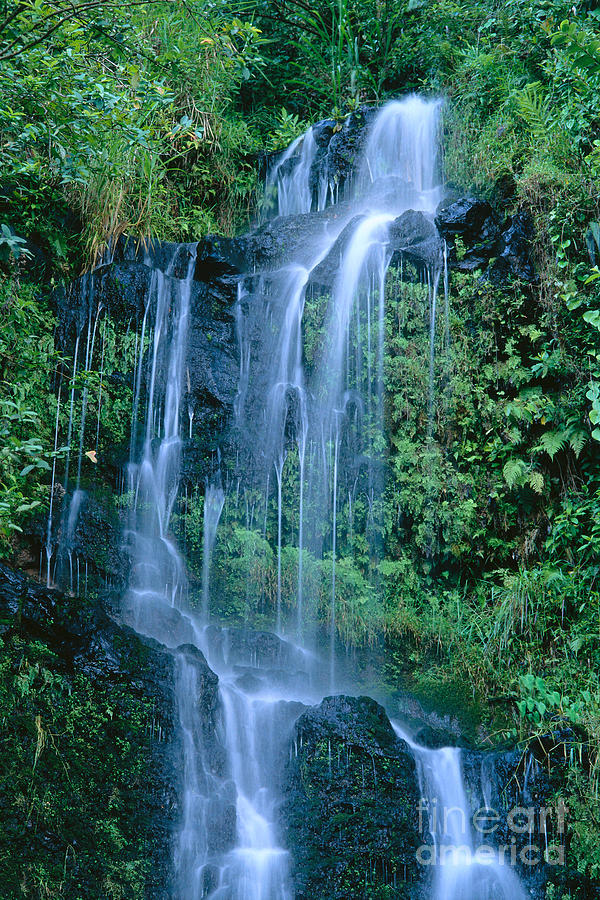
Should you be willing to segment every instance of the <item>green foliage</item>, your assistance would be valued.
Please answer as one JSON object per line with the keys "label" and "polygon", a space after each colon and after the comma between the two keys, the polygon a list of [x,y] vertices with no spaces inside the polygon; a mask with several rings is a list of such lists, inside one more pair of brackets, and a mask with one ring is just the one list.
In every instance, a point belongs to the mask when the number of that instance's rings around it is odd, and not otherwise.
{"label": "green foliage", "polygon": [[44,306],[37,301],[34,289],[21,285],[16,279],[0,283],[0,313],[3,322],[0,332],[0,557],[6,555],[10,548],[11,532],[20,531],[28,514],[40,505],[45,494],[38,481],[51,467],[52,450],[50,436],[55,410],[55,400],[49,396],[49,382],[58,358],[54,350],[53,329],[54,321]]}
{"label": "green foliage", "polygon": [[149,837],[141,812],[150,763],[151,702],[131,692],[129,681],[118,685],[100,677],[92,679],[66,669],[64,662],[46,643],[15,635],[3,639],[0,669],[0,698],[3,741],[0,757],[0,791],[3,813],[0,829],[2,897],[11,900],[22,897],[53,898],[96,895],[112,899],[142,898],[150,866]]}
{"label": "green foliage", "polygon": [[[386,291],[385,436],[366,426],[373,457],[389,461],[384,498],[373,512],[360,491],[353,504],[339,498],[335,604],[337,636],[348,645],[374,644],[383,631],[389,643],[388,674],[395,687],[402,676],[428,692],[441,688],[496,701],[484,711],[491,729],[524,740],[551,728],[573,729],[565,744],[574,816],[572,842],[580,871],[598,872],[594,803],[600,742],[598,725],[600,489],[597,449],[600,436],[600,205],[600,66],[597,11],[563,0],[435,0],[302,2],[254,0],[235,10],[228,4],[162,2],[128,7],[10,1],[0,28],[0,162],[2,166],[0,264],[11,277],[2,284],[0,351],[0,545],[6,554],[11,536],[46,499],[56,404],[51,375],[58,364],[64,395],[74,387],[74,431],[81,421],[84,390],[88,399],[84,446],[98,449],[99,469],[109,473],[116,447],[127,445],[132,389],[114,374],[131,373],[136,336],[111,322],[101,323],[105,375],[100,377],[97,358],[71,385],[72,361],[55,359],[49,311],[19,275],[29,262],[23,234],[51,255],[55,270],[67,271],[125,230],[165,238],[197,237],[209,230],[230,231],[247,218],[255,199],[254,153],[262,146],[279,151],[320,115],[342,116],[352,108],[416,89],[444,94],[445,176],[457,189],[486,195],[508,214],[523,206],[534,216],[536,234],[532,248],[540,283],[495,285],[481,273],[452,275],[448,319],[439,303],[433,386],[429,384],[429,296],[415,271],[390,272]],[[277,516],[273,503],[257,517],[261,498],[229,496],[211,563],[215,613],[230,620],[272,624],[278,601]],[[27,651],[27,660],[10,683],[10,707],[19,718],[27,698],[53,695],[60,723],[48,727],[49,707],[28,710],[16,758],[33,781],[50,755],[51,739],[75,717],[44,660]],[[285,463],[281,603],[283,621],[293,627],[298,589],[298,457],[291,451]],[[106,896],[136,896],[141,880],[138,856],[120,868],[127,838],[108,814],[97,830],[106,852]],[[322,533],[323,559],[303,552],[305,607],[325,630],[331,626],[332,535]],[[203,506],[197,493],[180,509],[176,524],[194,588],[201,579]],[[306,301],[303,350],[309,368],[320,358],[330,297],[312,294]],[[32,864],[29,877],[38,892],[60,877]],[[109,723],[82,701],[85,714],[102,729]],[[65,437],[66,409],[62,405],[58,432]],[[82,743],[73,754],[91,753]]]}
{"label": "green foliage", "polygon": [[[254,188],[253,169],[243,161],[254,144],[245,123],[230,108],[239,89],[261,65],[259,31],[250,23],[228,15],[222,6],[209,9],[199,0],[184,4],[171,0],[120,5],[113,2],[65,5],[55,0],[23,3],[11,0],[0,23],[0,87],[5,102],[0,113],[0,162],[3,172],[1,199],[8,225],[51,250],[59,269],[75,259],[73,252],[92,260],[107,241],[126,231],[144,236],[192,237],[207,229],[230,230],[237,216],[245,217]],[[84,227],[79,245],[65,240],[70,231]]]}

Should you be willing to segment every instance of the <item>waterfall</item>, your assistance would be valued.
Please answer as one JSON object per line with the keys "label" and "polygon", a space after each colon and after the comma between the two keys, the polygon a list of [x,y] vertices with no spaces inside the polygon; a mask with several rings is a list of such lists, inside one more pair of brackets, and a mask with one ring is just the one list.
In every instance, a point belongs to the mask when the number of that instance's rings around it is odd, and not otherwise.
{"label": "waterfall", "polygon": [[[314,606],[305,602],[304,559],[306,551],[317,559],[331,553],[330,618],[331,653],[335,653],[336,599],[337,497],[351,494],[354,505],[360,495],[368,511],[367,534],[371,555],[376,558],[382,524],[377,517],[384,486],[383,379],[386,274],[391,261],[390,230],[398,218],[410,208],[431,218],[442,196],[438,140],[441,101],[412,96],[383,106],[373,121],[352,184],[344,186],[344,203],[333,203],[301,224],[302,240],[280,268],[261,272],[252,285],[245,284],[243,309],[238,295],[236,319],[240,358],[240,378],[236,408],[239,443],[238,477],[253,491],[263,492],[265,510],[269,503],[269,476],[274,468],[277,486],[277,540],[278,580],[275,624],[279,633],[295,633],[304,641],[315,639]],[[312,128],[283,151],[268,177],[267,192],[277,190],[279,214],[290,216],[323,206],[315,198],[321,178],[327,177]],[[281,531],[281,504],[297,514],[298,527],[295,533],[298,567],[295,617],[282,612],[280,565],[286,537]],[[307,367],[305,342],[307,300],[323,308],[322,339]],[[428,417],[433,417],[435,317],[440,268],[430,271],[430,379]],[[293,501],[282,488],[282,461],[287,457],[286,466],[296,465]],[[249,351],[248,334],[261,333],[263,347]],[[311,516],[307,519],[305,496],[312,498]]]}
{"label": "waterfall", "polygon": [[296,139],[281,155],[269,174],[266,190],[267,199],[271,198],[276,188],[277,195],[278,214],[282,216],[310,212],[313,201],[313,193],[311,181],[311,173],[317,150],[312,127],[307,132]]}
{"label": "waterfall", "polygon": [[204,621],[208,621],[210,614],[210,570],[212,555],[214,547],[218,525],[225,501],[225,495],[220,483],[209,482],[206,487],[204,502],[203,547],[202,580],[202,612]]}
{"label": "waterfall", "polygon": [[451,746],[432,750],[416,743],[398,723],[392,722],[395,734],[409,746],[416,762],[421,793],[421,812],[425,812],[432,850],[425,857],[433,863],[432,900],[526,900],[527,895],[502,851],[494,847],[484,832],[480,835],[480,844],[476,845],[476,834],[473,825],[473,810],[468,802],[461,766],[461,750]]}
{"label": "waterfall", "polygon": [[[175,692],[182,743],[182,773],[181,819],[174,847],[175,891],[176,900],[200,900],[207,897],[234,900],[293,900],[289,879],[289,856],[279,841],[277,817],[278,796],[274,786],[291,729],[298,712],[298,698],[313,702],[302,684],[291,697],[262,678],[261,661],[255,654],[223,653],[207,624],[210,608],[210,562],[225,495],[219,480],[207,483],[204,504],[204,543],[201,620],[186,608],[187,582],[183,561],[169,529],[179,484],[183,384],[196,247],[191,247],[185,278],[174,277],[172,262],[165,273],[153,270],[143,323],[136,368],[133,408],[136,415],[142,403],[142,379],[145,383],[145,420],[132,424],[129,488],[134,497],[131,519],[125,535],[132,561],[129,590],[124,600],[125,614],[137,630],[173,647],[182,633],[187,643],[175,650]],[[201,683],[193,646],[202,651],[219,678],[220,712],[226,760],[224,775],[215,771],[215,761],[206,745]],[[220,832],[232,801],[235,809],[236,840],[230,848]],[[240,677],[239,668],[254,669],[250,689]],[[150,346],[144,355],[144,331],[151,330]],[[171,630],[174,620],[178,622],[176,637]],[[173,607],[180,611],[173,620]]]}
{"label": "waterfall", "polygon": [[[129,487],[135,497],[128,534],[132,564],[132,573],[127,601],[133,624],[139,631],[147,631],[156,608],[159,623],[164,602],[171,606],[180,606],[185,596],[186,582],[182,561],[170,532],[170,523],[179,485],[179,462],[181,442],[180,410],[192,281],[196,253],[195,246],[190,250],[186,278],[179,279],[158,270],[153,270],[148,303],[154,308],[153,337],[147,360],[146,408],[142,459],[129,465]],[[137,441],[138,423],[134,422],[132,429],[132,453]],[[140,372],[144,347],[140,347]]]}
{"label": "waterfall", "polygon": [[[179,486],[184,377],[196,248],[190,247],[185,277],[175,277],[173,262],[164,272],[153,268],[136,359],[128,484],[134,498],[126,539],[131,558],[130,584],[123,606],[133,627],[175,649],[175,690],[182,747],[181,815],[174,851],[176,900],[293,900],[289,855],[279,832],[280,780],[292,727],[304,704],[313,704],[342,683],[337,655],[341,597],[336,572],[343,531],[340,510],[348,496],[351,531],[360,499],[367,510],[368,555],[377,555],[377,502],[383,494],[383,372],[386,274],[392,259],[390,244],[394,222],[411,208],[431,217],[441,196],[437,138],[440,103],[413,97],[384,106],[375,119],[350,191],[344,187],[345,202],[325,207],[314,129],[297,139],[280,157],[269,177],[281,217],[301,213],[302,238],[277,269],[257,272],[239,282],[234,314],[239,350],[239,381],[234,407],[237,493],[246,505],[246,531],[259,519],[266,535],[270,508],[277,537],[277,581],[272,623],[277,633],[254,643],[247,633],[211,624],[211,559],[226,495],[218,479],[207,483],[204,501],[202,592],[199,614],[188,606],[188,579],[170,526]],[[434,900],[521,900],[520,886],[494,870],[457,864],[435,878]],[[468,813],[458,750],[428,751],[410,743],[418,763],[423,792]],[[224,761],[220,770],[205,744],[198,650],[219,679],[219,706],[212,711]],[[310,553],[328,573],[329,635],[317,635],[317,600],[304,563]],[[283,509],[297,522],[290,544],[298,555],[296,597],[283,594],[282,558],[287,545]],[[307,304],[316,303],[324,324],[310,355],[307,346]],[[432,348],[435,335],[435,299],[440,272],[430,272]],[[214,833],[216,821],[227,821],[231,810],[235,823],[231,840]],[[459,836],[432,826],[431,839],[441,848]]]}

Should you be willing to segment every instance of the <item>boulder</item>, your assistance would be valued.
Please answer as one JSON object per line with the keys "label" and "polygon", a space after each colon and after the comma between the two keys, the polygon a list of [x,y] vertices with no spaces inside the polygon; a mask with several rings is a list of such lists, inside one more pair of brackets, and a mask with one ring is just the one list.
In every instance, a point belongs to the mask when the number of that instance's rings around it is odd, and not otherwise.
{"label": "boulder", "polygon": [[369,697],[327,697],[319,706],[309,709],[298,719],[285,779],[283,816],[287,845],[292,853],[294,887],[297,900],[314,897],[347,900],[381,895],[377,891],[392,891],[391,897],[422,898],[422,885],[416,859],[416,850],[422,843],[418,820],[418,791],[414,760],[406,745],[397,739],[383,708]]}
{"label": "boulder", "polygon": [[491,205],[486,201],[473,198],[463,198],[446,205],[442,204],[438,209],[435,219],[435,223],[441,236],[449,241],[459,236],[469,243],[484,239],[485,236],[494,233],[496,217]]}
{"label": "boulder", "polygon": [[392,259],[392,264],[400,259],[405,259],[420,267],[438,267],[443,262],[443,245],[436,227],[431,218],[423,213],[409,210],[395,220],[390,227],[390,248],[393,254]]}
{"label": "boulder", "polygon": [[[470,198],[461,198],[438,208],[435,222],[440,234],[448,243],[450,250],[450,265],[459,271],[470,272],[487,269],[485,278],[495,284],[500,285],[513,278],[529,283],[535,282],[537,278],[532,255],[532,244],[535,234],[533,221],[527,210],[519,210],[502,224],[495,212],[487,201]],[[465,244],[465,252],[459,257],[455,247],[457,237]]]}

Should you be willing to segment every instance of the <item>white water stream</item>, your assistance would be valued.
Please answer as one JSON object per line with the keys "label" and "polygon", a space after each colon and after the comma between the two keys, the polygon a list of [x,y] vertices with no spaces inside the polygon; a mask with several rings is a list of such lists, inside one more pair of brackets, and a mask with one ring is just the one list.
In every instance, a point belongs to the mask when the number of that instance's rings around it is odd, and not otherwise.
{"label": "white water stream", "polygon": [[391,723],[398,737],[409,745],[416,761],[422,801],[422,809],[431,840],[432,850],[423,857],[432,863],[432,900],[526,900],[527,895],[510,865],[510,858],[497,850],[483,832],[478,833],[473,824],[474,811],[468,801],[462,770],[460,749],[455,747],[432,749],[417,744],[405,729],[395,721]]}
{"label": "white water stream", "polygon": [[[181,403],[196,247],[190,246],[186,277],[154,270],[143,327],[151,334],[148,354],[141,339],[134,396],[135,415],[142,395],[140,379],[145,378],[145,429],[140,439],[134,415],[129,486],[135,500],[127,536],[132,561],[131,580],[124,607],[134,628],[171,646],[192,645],[177,651],[175,686],[183,748],[181,825],[176,839],[174,900],[293,900],[289,854],[282,845],[279,826],[280,778],[293,725],[304,704],[314,704],[338,684],[336,665],[336,546],[338,498],[346,495],[358,457],[368,456],[368,484],[372,496],[380,490],[372,436],[359,429],[363,418],[382,427],[384,290],[390,223],[409,207],[432,214],[441,195],[437,142],[439,102],[412,98],[385,106],[375,121],[355,187],[355,199],[336,215],[315,217],[295,258],[264,278],[261,289],[273,337],[266,369],[258,374],[246,336],[251,332],[238,301],[237,331],[240,342],[240,382],[235,412],[250,455],[250,470],[261,490],[276,486],[278,518],[278,598],[273,627],[289,638],[256,646],[233,632],[208,624],[211,599],[211,557],[226,496],[218,483],[208,484],[205,499],[202,616],[188,611],[186,571],[171,532],[171,520],[178,489],[182,422]],[[325,339],[319,363],[309,376],[304,366],[303,323],[309,281],[345,229],[349,230],[340,249],[326,317]],[[311,130],[287,150],[272,177],[281,214],[308,213],[314,205],[311,176],[317,146]],[[331,551],[330,660],[318,662],[310,643],[314,600],[304,588],[303,549],[307,530],[313,552]],[[285,618],[281,598],[282,508],[287,502],[282,474],[290,448],[295,450],[298,506],[298,583],[294,614]],[[455,866],[435,877],[433,900],[521,900],[519,883]],[[467,810],[457,751],[426,751],[411,743],[421,774],[423,792]],[[220,707],[217,731],[225,752],[224,765],[217,764],[199,701],[204,686],[193,646],[202,651],[219,680]],[[215,824],[226,822],[229,809],[235,817],[233,847]],[[366,322],[367,365],[352,351]],[[354,431],[361,445],[355,454],[342,453]],[[434,832],[433,841],[454,840],[457,835]],[[319,497],[309,516],[304,500]]]}

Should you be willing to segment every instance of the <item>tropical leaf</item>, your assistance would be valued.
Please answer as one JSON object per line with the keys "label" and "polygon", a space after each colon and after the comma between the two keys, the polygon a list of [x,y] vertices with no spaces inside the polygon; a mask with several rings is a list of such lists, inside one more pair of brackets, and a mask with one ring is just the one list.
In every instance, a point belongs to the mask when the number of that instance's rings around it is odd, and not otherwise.
{"label": "tropical leaf", "polygon": [[543,93],[541,82],[537,81],[529,84],[516,93],[517,109],[519,114],[535,137],[544,138],[548,136],[550,125],[550,98]]}
{"label": "tropical leaf", "polygon": [[590,324],[594,327],[600,330],[600,310],[591,310],[584,313],[583,317],[586,322]]}
{"label": "tropical leaf", "polygon": [[503,475],[508,486],[512,488],[523,483],[523,480],[526,473],[526,465],[523,460],[517,459],[509,459],[503,467]]}
{"label": "tropical leaf", "polygon": [[544,484],[544,478],[541,472],[537,471],[533,471],[529,476],[528,482],[531,487],[537,494],[541,494],[543,490]]}
{"label": "tropical leaf", "polygon": [[580,455],[581,451],[585,445],[588,437],[586,431],[582,429],[577,429],[568,437],[568,442],[577,457]]}
{"label": "tropical leaf", "polygon": [[562,450],[567,442],[567,435],[562,431],[547,431],[540,438],[539,446],[553,459],[556,454]]}

